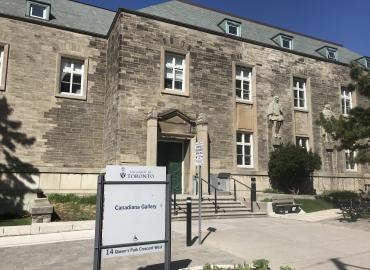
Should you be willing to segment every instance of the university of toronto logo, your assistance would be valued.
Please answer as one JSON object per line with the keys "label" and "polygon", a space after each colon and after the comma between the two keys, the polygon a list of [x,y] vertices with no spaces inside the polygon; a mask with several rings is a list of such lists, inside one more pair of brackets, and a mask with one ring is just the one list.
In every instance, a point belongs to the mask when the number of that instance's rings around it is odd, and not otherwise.
{"label": "university of toronto logo", "polygon": [[126,174],[125,169],[126,168],[122,167],[120,175],[122,179],[125,179],[126,178]]}

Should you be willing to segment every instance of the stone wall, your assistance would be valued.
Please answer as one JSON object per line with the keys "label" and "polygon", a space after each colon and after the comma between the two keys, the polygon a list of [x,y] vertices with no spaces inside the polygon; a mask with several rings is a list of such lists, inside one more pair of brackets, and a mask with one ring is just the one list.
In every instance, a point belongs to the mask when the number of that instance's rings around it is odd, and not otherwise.
{"label": "stone wall", "polygon": [[[5,97],[13,113],[9,116],[11,120],[19,121],[21,126],[17,131],[35,140],[33,144],[26,148],[16,144],[16,154],[24,162],[29,163],[36,167],[56,167],[93,168],[103,166],[102,151],[106,58],[106,40],[98,38],[30,23],[0,17],[0,41],[9,45],[9,58],[7,74],[7,86],[5,92],[0,92],[1,98]],[[58,54],[63,54],[85,58],[89,59],[88,74],[87,100],[79,100],[56,97],[57,65]],[[0,161],[4,162],[1,156]]]}
{"label": "stone wall", "polygon": [[[349,83],[349,68],[345,66],[309,58],[275,49],[255,45],[220,36],[215,35],[131,14],[124,14],[116,23],[121,25],[121,52],[120,72],[122,76],[119,87],[120,99],[119,125],[121,162],[129,161],[145,165],[146,149],[146,113],[154,106],[161,112],[171,109],[177,109],[193,118],[200,113],[208,115],[210,147],[210,172],[227,171],[243,175],[261,174],[266,171],[271,147],[267,117],[268,106],[274,96],[278,94],[284,113],[284,123],[281,131],[284,143],[295,143],[295,135],[302,134],[309,136],[312,149],[323,156],[325,152],[321,145],[320,127],[316,123],[325,104],[330,103],[335,113],[340,115],[340,87]],[[255,167],[250,169],[236,167],[235,159],[236,106],[232,71],[234,62],[253,67],[256,78],[253,87],[256,97],[252,105],[256,109],[258,126],[254,132],[256,135],[254,143],[257,148]],[[163,92],[161,88],[161,50],[189,53],[190,61],[190,79],[189,96],[171,95]],[[292,85],[293,77],[305,78],[308,83],[308,107],[306,111],[294,111],[293,106],[293,94]],[[346,173],[343,153],[337,153],[334,167],[324,162],[322,172],[336,174],[340,173],[353,176],[353,173]],[[305,119],[306,123],[300,127],[295,125],[294,118]],[[364,167],[355,175],[360,176],[369,170]],[[362,100],[359,104],[365,104]]]}

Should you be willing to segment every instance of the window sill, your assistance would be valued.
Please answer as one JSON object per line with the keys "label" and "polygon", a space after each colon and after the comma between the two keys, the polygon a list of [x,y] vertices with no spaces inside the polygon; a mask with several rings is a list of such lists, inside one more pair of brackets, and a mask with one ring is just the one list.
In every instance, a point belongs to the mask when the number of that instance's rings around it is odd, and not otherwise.
{"label": "window sill", "polygon": [[185,92],[181,92],[176,90],[164,89],[161,92],[161,94],[165,94],[172,95],[180,96],[189,97],[189,93]]}
{"label": "window sill", "polygon": [[79,100],[86,101],[86,96],[82,96],[69,94],[63,94],[59,93],[54,96],[57,98],[63,98],[70,99]]}
{"label": "window sill", "polygon": [[309,111],[308,110],[304,108],[300,108],[294,107],[294,111],[305,113],[309,113]]}
{"label": "window sill", "polygon": [[253,166],[245,165],[237,165],[237,168],[240,169],[254,169],[254,167]]}
{"label": "window sill", "polygon": [[252,100],[248,100],[236,99],[236,103],[244,104],[253,105],[253,101]]}

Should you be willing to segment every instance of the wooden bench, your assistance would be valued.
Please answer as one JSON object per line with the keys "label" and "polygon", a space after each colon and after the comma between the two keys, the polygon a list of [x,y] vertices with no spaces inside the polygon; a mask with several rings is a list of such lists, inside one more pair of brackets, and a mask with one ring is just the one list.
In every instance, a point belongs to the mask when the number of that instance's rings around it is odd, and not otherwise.
{"label": "wooden bench", "polygon": [[272,206],[273,210],[275,213],[284,214],[287,212],[290,213],[296,213],[300,212],[301,208],[300,209],[301,204],[298,204],[294,203],[294,199],[293,196],[286,196],[282,197],[273,197],[272,200]]}

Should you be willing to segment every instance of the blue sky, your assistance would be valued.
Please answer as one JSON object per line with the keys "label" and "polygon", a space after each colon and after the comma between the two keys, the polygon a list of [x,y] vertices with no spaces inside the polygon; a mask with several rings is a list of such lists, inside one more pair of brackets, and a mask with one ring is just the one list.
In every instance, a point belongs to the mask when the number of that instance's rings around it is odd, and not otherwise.
{"label": "blue sky", "polygon": [[[370,56],[370,0],[263,0],[193,0],[192,2],[210,7],[277,26],[327,40],[342,44],[346,47],[363,55]],[[158,3],[165,2],[164,0],[81,0],[80,1],[113,10],[122,7],[135,10],[147,6]]]}

